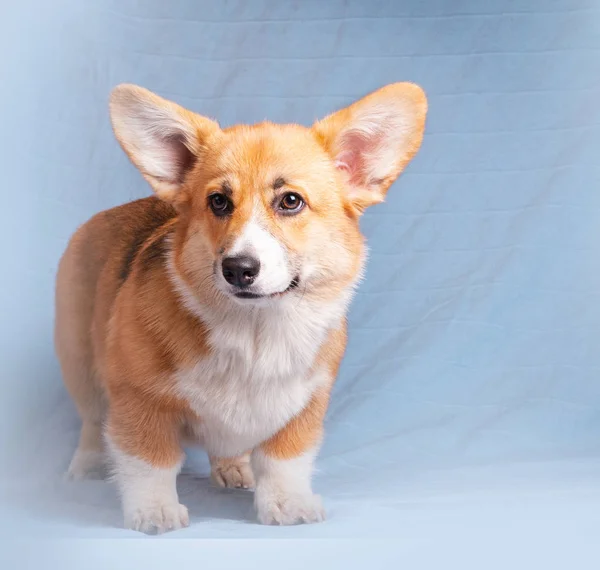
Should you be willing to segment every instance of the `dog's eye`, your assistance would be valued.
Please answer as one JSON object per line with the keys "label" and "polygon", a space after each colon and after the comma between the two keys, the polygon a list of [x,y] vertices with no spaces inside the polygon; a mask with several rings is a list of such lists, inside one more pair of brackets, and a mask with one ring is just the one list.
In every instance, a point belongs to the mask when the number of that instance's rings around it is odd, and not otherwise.
{"label": "dog's eye", "polygon": [[211,209],[216,216],[224,216],[230,213],[233,209],[233,205],[229,199],[225,195],[221,193],[214,193],[209,196],[209,205]]}
{"label": "dog's eye", "polygon": [[289,214],[293,214],[299,212],[304,207],[305,203],[301,196],[295,193],[286,193],[281,199],[279,203],[279,210],[283,213]]}

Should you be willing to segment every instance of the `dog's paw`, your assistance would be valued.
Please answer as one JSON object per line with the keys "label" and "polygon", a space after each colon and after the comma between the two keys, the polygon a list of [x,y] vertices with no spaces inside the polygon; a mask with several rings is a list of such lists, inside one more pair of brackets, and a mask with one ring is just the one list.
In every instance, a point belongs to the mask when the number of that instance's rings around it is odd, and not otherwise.
{"label": "dog's paw", "polygon": [[211,466],[211,478],[216,485],[226,488],[237,488],[250,489],[254,487],[254,477],[248,460],[222,459],[216,459]]}
{"label": "dog's paw", "polygon": [[262,491],[258,491],[255,495],[255,505],[259,522],[266,525],[292,525],[302,523],[311,523],[322,522],[325,518],[325,513],[320,497],[313,494],[282,494]]}
{"label": "dog's paw", "polygon": [[158,504],[147,507],[130,509],[125,512],[125,527],[134,530],[149,534],[159,534],[189,526],[189,517],[187,508],[183,505],[178,503],[170,504]]}
{"label": "dog's paw", "polygon": [[106,459],[105,454],[99,451],[85,451],[77,450],[74,455],[67,471],[65,475],[67,479],[76,481],[88,479],[104,479],[106,476]]}

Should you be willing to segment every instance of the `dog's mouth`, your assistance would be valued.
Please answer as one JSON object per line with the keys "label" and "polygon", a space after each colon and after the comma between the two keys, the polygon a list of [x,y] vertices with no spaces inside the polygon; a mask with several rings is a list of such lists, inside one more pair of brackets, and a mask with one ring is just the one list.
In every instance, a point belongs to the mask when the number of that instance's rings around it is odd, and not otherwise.
{"label": "dog's mouth", "polygon": [[282,291],[270,294],[259,294],[248,291],[241,291],[234,294],[235,297],[239,299],[249,299],[247,300],[266,299],[280,297],[294,289],[296,289],[299,285],[299,276],[296,276],[290,283],[286,289]]}

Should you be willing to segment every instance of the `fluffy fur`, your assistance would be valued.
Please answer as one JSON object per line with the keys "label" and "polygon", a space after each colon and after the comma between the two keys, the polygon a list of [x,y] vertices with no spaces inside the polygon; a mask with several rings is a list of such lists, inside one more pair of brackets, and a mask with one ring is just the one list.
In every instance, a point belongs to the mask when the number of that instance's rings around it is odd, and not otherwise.
{"label": "fluffy fur", "polygon": [[[126,527],[146,532],[162,532],[190,524],[186,508],[179,504],[175,483],[183,459],[182,446],[191,442],[204,446],[210,456],[213,478],[220,486],[256,487],[255,502],[260,523],[286,524],[321,521],[325,514],[311,487],[311,477],[330,393],[346,344],[346,312],[364,264],[365,246],[359,227],[359,215],[368,206],[382,201],[389,187],[421,145],[427,103],[421,89],[409,83],[389,85],[308,128],[267,123],[221,129],[217,123],[186,110],[137,86],[117,86],[111,97],[111,116],[116,138],[157,194],[98,214],[76,231],[61,261],[57,278],[55,342],[65,382],[82,420],[81,440],[68,471],[74,479],[101,472],[109,461],[121,494]],[[227,279],[220,263],[227,257],[245,255],[257,260],[261,271],[243,293]],[[290,213],[281,204],[288,193],[299,196],[304,207]],[[231,206],[224,215],[216,215],[211,199],[217,193]]]}

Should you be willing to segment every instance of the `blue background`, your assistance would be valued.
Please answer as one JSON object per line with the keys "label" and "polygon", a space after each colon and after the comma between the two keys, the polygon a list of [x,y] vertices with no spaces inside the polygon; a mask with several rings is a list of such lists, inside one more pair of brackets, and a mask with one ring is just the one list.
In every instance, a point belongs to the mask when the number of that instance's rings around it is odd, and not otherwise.
{"label": "blue background", "polygon": [[386,538],[371,554],[396,551],[401,560],[445,560],[450,550],[471,556],[500,548],[504,555],[544,554],[553,563],[576,555],[596,568],[600,557],[597,535],[600,512],[600,3],[593,0],[329,1],[88,0],[23,1],[2,9],[1,57],[2,272],[0,306],[2,504],[8,528],[24,536],[133,537],[123,529],[115,489],[101,482],[68,484],[60,480],[76,444],[78,421],[64,390],[52,346],[53,292],[56,264],[73,230],[94,213],[151,192],[112,137],[107,110],[108,91],[119,82],[135,82],[226,125],[264,120],[307,124],[386,83],[409,79],[425,87],[430,109],[423,149],[389,193],[387,202],[368,211],[362,225],[371,247],[367,276],[352,307],[350,342],[330,410],[315,486],[325,499],[330,519],[323,525],[271,529],[254,524],[250,494],[211,489],[202,453],[193,453],[179,489],[192,514],[192,527],[177,533],[177,538]]}

